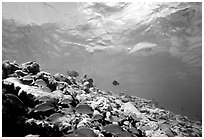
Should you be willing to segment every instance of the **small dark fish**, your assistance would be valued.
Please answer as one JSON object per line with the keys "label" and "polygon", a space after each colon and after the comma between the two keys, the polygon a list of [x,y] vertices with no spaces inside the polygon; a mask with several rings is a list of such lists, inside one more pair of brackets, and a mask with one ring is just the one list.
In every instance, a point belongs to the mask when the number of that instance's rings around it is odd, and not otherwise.
{"label": "small dark fish", "polygon": [[175,136],[170,127],[170,125],[166,124],[162,124],[161,126],[160,124],[160,129],[161,129],[165,132],[167,136],[172,137],[174,137]]}
{"label": "small dark fish", "polygon": [[184,109],[182,106],[181,108],[182,112]]}
{"label": "small dark fish", "polygon": [[21,78],[23,80],[34,80],[34,77],[28,75]]}
{"label": "small dark fish", "polygon": [[42,96],[38,98],[35,99],[37,100],[47,102],[45,101],[50,101],[52,99],[50,97],[46,96]]}
{"label": "small dark fish", "polygon": [[92,129],[85,127],[81,127],[83,128],[77,129],[75,130],[76,134],[80,137],[96,137],[96,134],[92,131],[94,130],[90,130]]}
{"label": "small dark fish", "polygon": [[62,100],[61,103],[64,104],[69,104],[73,101],[68,98],[66,98]]}
{"label": "small dark fish", "polygon": [[66,134],[62,137],[77,137],[77,134],[73,132]]}
{"label": "small dark fish", "polygon": [[119,122],[120,120],[120,118],[119,117],[110,115],[109,118],[110,121],[113,122]]}
{"label": "small dark fish", "polygon": [[107,131],[105,132],[116,134],[121,134],[119,133],[123,132],[121,127],[119,125],[115,124],[111,124],[106,126],[103,128]]}
{"label": "small dark fish", "polygon": [[37,112],[44,112],[52,109],[55,107],[50,103],[46,102],[35,106],[35,108],[31,109],[29,113],[32,111]]}
{"label": "small dark fish", "polygon": [[78,72],[71,70],[73,71],[67,71],[67,74],[72,77],[76,77],[79,76]]}
{"label": "small dark fish", "polygon": [[99,120],[103,118],[103,115],[99,114],[95,114],[92,118],[94,120]]}
{"label": "small dark fish", "polygon": [[51,115],[45,120],[51,121],[49,122],[55,123],[59,121],[59,119],[64,115],[60,113],[55,113]]}
{"label": "small dark fish", "polygon": [[132,134],[130,132],[126,131],[123,131],[116,136],[121,137],[132,137]]}
{"label": "small dark fish", "polygon": [[128,131],[130,131],[135,134],[139,135],[141,130],[136,129],[138,128],[132,127],[128,129],[130,130]]}
{"label": "small dark fish", "polygon": [[88,105],[84,104],[80,104],[76,107],[71,107],[79,113],[86,114],[92,114],[93,113],[93,109]]}
{"label": "small dark fish", "polygon": [[61,112],[67,114],[65,113],[69,113],[73,112],[71,108],[63,108],[60,110]]}
{"label": "small dark fish", "polygon": [[111,83],[115,86],[119,85],[119,82],[115,80]]}
{"label": "small dark fish", "polygon": [[144,125],[145,126],[141,126],[140,129],[141,130],[145,131],[149,130],[153,130],[152,129],[150,126]]}
{"label": "small dark fish", "polygon": [[6,98],[7,98],[13,102],[15,102],[13,103],[20,106],[24,104],[23,103],[16,95],[12,94],[5,94]]}
{"label": "small dark fish", "polygon": [[39,86],[40,87],[47,87],[47,85],[45,81],[41,79],[39,79],[35,81],[35,84]]}

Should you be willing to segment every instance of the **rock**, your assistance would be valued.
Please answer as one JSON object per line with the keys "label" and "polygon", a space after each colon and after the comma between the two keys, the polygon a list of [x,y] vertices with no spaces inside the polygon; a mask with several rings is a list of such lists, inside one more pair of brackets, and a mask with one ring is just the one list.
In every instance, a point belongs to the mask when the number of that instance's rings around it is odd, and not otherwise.
{"label": "rock", "polygon": [[119,99],[116,99],[115,102],[117,104],[120,106],[122,106],[123,102]]}
{"label": "rock", "polygon": [[41,135],[36,135],[29,134],[29,135],[24,136],[26,137],[39,137]]}
{"label": "rock", "polygon": [[156,131],[150,136],[153,137],[168,137],[165,133],[159,130],[157,131]]}
{"label": "rock", "polygon": [[56,86],[57,90],[62,90],[62,91],[69,86],[68,85],[66,82],[60,81],[58,82],[57,83],[57,88]]}
{"label": "rock", "polygon": [[129,121],[124,121],[123,124],[127,126],[129,125]]}
{"label": "rock", "polygon": [[39,63],[38,65],[35,61],[32,61],[24,63],[21,65],[22,69],[22,70],[27,71],[30,73],[34,74],[34,75],[38,73],[39,71],[40,73],[40,68]]}
{"label": "rock", "polygon": [[63,75],[59,73],[57,73],[54,75],[52,76],[54,77],[56,81],[60,81],[68,83],[70,85],[74,84],[70,81],[72,80],[70,80],[66,77]]}
{"label": "rock", "polygon": [[22,77],[28,75],[28,73],[21,70],[16,70],[15,72],[18,76]]}
{"label": "rock", "polygon": [[54,137],[66,136],[83,137],[88,136],[93,137],[97,136],[102,137],[140,137],[145,136],[152,137],[195,136],[202,137],[202,123],[189,120],[187,117],[174,114],[168,111],[151,106],[151,101],[144,99],[126,95],[123,93],[119,95],[109,92],[102,91],[93,85],[93,79],[87,79],[87,77],[83,77],[82,81],[77,81],[76,77],[78,76],[73,75],[66,77],[61,74],[56,74],[53,76],[49,73],[42,71],[39,72],[40,68],[37,63],[33,61],[25,63],[20,68],[17,64],[6,61],[2,65],[4,69],[3,73],[2,90],[2,128],[2,136],[22,136],[31,135],[47,136],[56,136]]}
{"label": "rock", "polygon": [[[17,93],[14,93],[15,88],[14,83],[13,83],[8,80],[3,80],[2,83],[2,89],[4,89],[5,93],[11,93],[17,95],[18,91]],[[8,79],[8,78],[7,77],[7,79]]]}
{"label": "rock", "polygon": [[2,94],[2,135],[5,136],[9,137],[14,136],[14,137],[19,136],[25,136],[24,131],[20,131],[23,129],[24,125],[24,120],[23,120],[27,113],[27,110],[23,102],[16,96],[12,94]]}
{"label": "rock", "polygon": [[9,74],[13,74],[15,71],[20,69],[20,67],[14,63],[12,63],[8,61],[3,61],[2,66],[2,77],[3,79],[7,78]]}
{"label": "rock", "polygon": [[136,114],[139,118],[140,116],[141,118],[142,114],[131,102],[126,102],[128,103],[124,103],[124,105],[120,108],[124,110],[124,114],[125,113],[129,115],[132,113]]}
{"label": "rock", "polygon": [[25,76],[20,78],[20,79],[23,84],[28,84],[28,85],[32,83],[33,83],[34,79],[34,77],[29,75]]}

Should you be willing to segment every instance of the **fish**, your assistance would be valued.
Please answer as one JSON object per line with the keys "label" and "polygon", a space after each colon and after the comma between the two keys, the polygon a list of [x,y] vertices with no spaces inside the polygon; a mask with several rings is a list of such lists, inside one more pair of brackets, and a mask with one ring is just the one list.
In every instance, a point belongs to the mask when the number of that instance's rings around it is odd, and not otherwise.
{"label": "fish", "polygon": [[80,104],[75,107],[73,107],[71,108],[79,113],[86,114],[92,114],[93,113],[93,109],[88,105],[84,104]]}
{"label": "fish", "polygon": [[77,136],[82,137],[96,137],[96,134],[93,132],[94,131],[89,128],[85,127],[81,127],[80,129],[76,129],[75,132],[77,135]]}
{"label": "fish", "polygon": [[119,82],[115,80],[111,83],[115,86],[119,85]]}
{"label": "fish", "polygon": [[6,97],[7,98],[13,102],[17,105],[21,106],[22,104],[23,106],[23,103],[16,95],[12,94],[4,94]]}
{"label": "fish", "polygon": [[66,114],[67,113],[72,113],[73,112],[71,108],[63,108],[60,110],[61,112]]}
{"label": "fish", "polygon": [[106,132],[116,134],[121,134],[119,133],[123,132],[121,127],[119,125],[115,124],[110,124],[106,126],[102,129],[106,130]]}
{"label": "fish", "polygon": [[67,71],[67,74],[72,77],[76,77],[79,76],[78,72],[71,70],[73,71]]}
{"label": "fish", "polygon": [[170,125],[166,124],[162,124],[161,126],[160,124],[160,129],[164,131],[165,132],[167,136],[172,137],[174,137],[174,133],[172,131],[170,127]]}
{"label": "fish", "polygon": [[50,101],[52,99],[50,97],[46,96],[42,96],[37,98],[34,100],[45,101]]}
{"label": "fish", "polygon": [[33,108],[29,108],[29,110],[28,114],[33,111],[34,112],[44,112],[49,110],[54,109],[54,107],[51,103],[47,102],[44,103],[42,103],[37,105],[32,109]]}
{"label": "fish", "polygon": [[124,131],[120,133],[116,136],[121,137],[132,137],[132,134],[131,133],[127,131]]}
{"label": "fish", "polygon": [[47,85],[45,81],[41,79],[39,79],[35,81],[35,84],[39,86],[40,87],[47,87]]}
{"label": "fish", "polygon": [[55,113],[51,115],[45,120],[47,120],[53,123],[59,122],[59,119],[64,115],[60,113]]}
{"label": "fish", "polygon": [[28,75],[23,77],[20,79],[27,80],[34,80],[34,77]]}
{"label": "fish", "polygon": [[94,120],[99,120],[103,118],[103,115],[99,114],[95,114],[92,118]]}
{"label": "fish", "polygon": [[69,104],[73,101],[68,98],[66,98],[62,100],[61,103],[64,104]]}

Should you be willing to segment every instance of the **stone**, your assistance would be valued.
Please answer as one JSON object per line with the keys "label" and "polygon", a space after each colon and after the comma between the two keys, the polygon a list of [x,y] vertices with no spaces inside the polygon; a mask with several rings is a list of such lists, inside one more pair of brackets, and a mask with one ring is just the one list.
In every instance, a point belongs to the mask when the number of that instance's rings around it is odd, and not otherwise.
{"label": "stone", "polygon": [[54,75],[52,76],[54,77],[56,81],[60,81],[68,83],[70,85],[74,84],[70,81],[72,80],[70,80],[66,77],[63,75],[59,73],[57,73]]}
{"label": "stone", "polygon": [[124,114],[125,113],[129,115],[132,113],[136,114],[139,118],[140,116],[141,118],[142,114],[131,102],[126,102],[128,103],[124,103],[124,105],[120,108],[124,110]]}
{"label": "stone", "polygon": [[7,78],[9,74],[13,74],[15,71],[20,69],[20,67],[14,63],[12,63],[8,61],[3,61],[2,64],[2,77],[3,79]]}
{"label": "stone", "polygon": [[16,70],[15,72],[17,75],[22,77],[28,75],[28,73],[21,70]]}
{"label": "stone", "polygon": [[40,73],[40,65],[38,64],[34,61],[30,61],[30,62],[23,63],[21,66],[22,68],[22,70],[27,71],[30,73],[34,74],[34,75],[38,73],[39,71]]}

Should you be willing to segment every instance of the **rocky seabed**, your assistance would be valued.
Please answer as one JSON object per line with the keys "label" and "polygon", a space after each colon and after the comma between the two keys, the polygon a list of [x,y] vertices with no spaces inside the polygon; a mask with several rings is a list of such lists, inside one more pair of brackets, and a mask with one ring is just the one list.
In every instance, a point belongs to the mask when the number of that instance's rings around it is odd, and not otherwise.
{"label": "rocky seabed", "polygon": [[25,136],[34,137],[202,137],[202,123],[199,121],[193,121],[184,116],[176,115],[169,111],[155,107],[151,100],[144,99],[134,96],[130,96],[123,93],[117,94],[110,92],[106,92],[97,88],[94,84],[93,79],[89,78],[85,75],[78,80],[76,72],[70,72],[67,76],[57,73],[54,75],[40,70],[40,65],[34,61],[27,62],[20,65],[14,62],[7,61],[3,61],[2,66],[2,136],[6,137],[11,136],[21,137]]}

